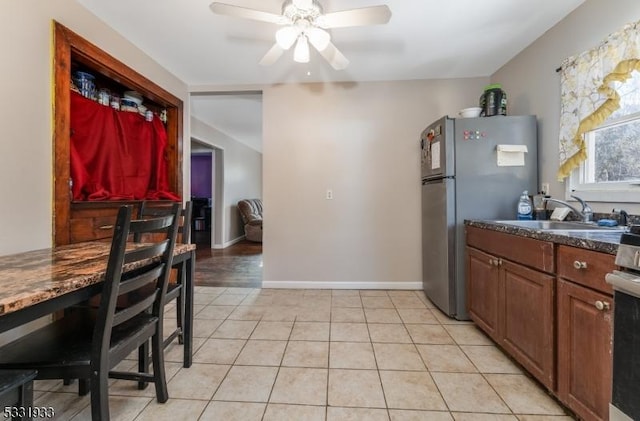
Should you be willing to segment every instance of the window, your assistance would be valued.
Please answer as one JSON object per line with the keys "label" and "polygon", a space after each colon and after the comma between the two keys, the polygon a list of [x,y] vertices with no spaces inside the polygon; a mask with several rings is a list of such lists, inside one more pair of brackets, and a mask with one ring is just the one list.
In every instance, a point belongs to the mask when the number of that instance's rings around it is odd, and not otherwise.
{"label": "window", "polygon": [[587,159],[571,174],[570,191],[588,200],[625,202],[636,201],[640,198],[640,72],[633,71],[630,78],[623,83],[615,82],[615,89],[620,96],[620,108],[610,115],[604,123],[594,130],[586,132],[584,136],[587,154]]}

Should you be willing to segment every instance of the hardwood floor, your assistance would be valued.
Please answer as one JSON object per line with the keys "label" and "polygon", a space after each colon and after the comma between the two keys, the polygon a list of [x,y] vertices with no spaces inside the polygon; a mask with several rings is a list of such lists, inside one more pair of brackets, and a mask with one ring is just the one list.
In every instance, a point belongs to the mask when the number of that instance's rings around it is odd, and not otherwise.
{"label": "hardwood floor", "polygon": [[224,249],[197,248],[196,253],[195,281],[196,285],[226,287],[260,288],[262,283],[262,243],[258,243],[244,240]]}

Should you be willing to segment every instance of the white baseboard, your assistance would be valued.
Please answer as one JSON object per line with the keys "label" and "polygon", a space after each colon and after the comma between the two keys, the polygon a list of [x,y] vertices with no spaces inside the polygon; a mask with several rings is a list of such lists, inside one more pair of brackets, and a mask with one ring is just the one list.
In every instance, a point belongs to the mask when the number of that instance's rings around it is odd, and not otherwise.
{"label": "white baseboard", "polygon": [[237,238],[229,241],[222,244],[213,244],[211,248],[214,249],[223,249],[235,244],[245,239],[245,238],[244,234],[243,236]]}
{"label": "white baseboard", "polygon": [[633,419],[624,413],[619,409],[611,403],[609,405],[609,417],[610,421],[633,421]]}
{"label": "white baseboard", "polygon": [[302,281],[262,281],[262,288],[267,289],[350,289],[373,290],[422,290],[423,286],[422,282],[324,282]]}

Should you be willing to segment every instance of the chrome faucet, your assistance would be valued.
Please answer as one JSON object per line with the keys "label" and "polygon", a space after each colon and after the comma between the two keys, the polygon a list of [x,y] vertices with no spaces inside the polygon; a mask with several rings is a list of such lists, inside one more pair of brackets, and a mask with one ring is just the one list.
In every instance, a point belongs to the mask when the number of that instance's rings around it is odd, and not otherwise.
{"label": "chrome faucet", "polygon": [[593,222],[593,211],[589,205],[585,201],[578,197],[572,195],[571,197],[578,201],[582,205],[582,210],[578,210],[577,208],[570,204],[564,201],[556,199],[550,198],[544,198],[545,203],[548,202],[552,202],[556,203],[561,204],[571,209],[577,216],[581,217],[582,222]]}
{"label": "chrome faucet", "polygon": [[616,208],[614,208],[612,212],[615,214],[619,215],[619,225],[626,227],[628,226],[628,222],[629,218],[628,217],[628,213],[624,210]]}

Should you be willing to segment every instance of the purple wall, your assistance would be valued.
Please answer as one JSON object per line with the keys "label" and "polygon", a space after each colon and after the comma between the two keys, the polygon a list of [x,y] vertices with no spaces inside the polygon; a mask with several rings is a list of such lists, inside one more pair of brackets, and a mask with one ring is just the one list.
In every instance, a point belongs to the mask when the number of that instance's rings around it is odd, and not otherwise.
{"label": "purple wall", "polygon": [[191,197],[207,198],[211,198],[212,190],[212,156],[211,152],[206,154],[192,154],[191,159]]}

